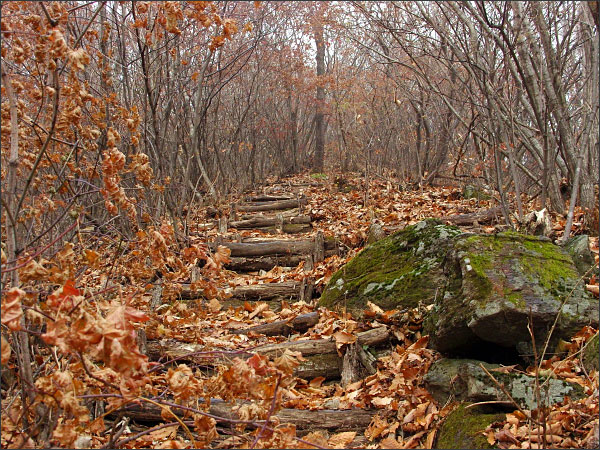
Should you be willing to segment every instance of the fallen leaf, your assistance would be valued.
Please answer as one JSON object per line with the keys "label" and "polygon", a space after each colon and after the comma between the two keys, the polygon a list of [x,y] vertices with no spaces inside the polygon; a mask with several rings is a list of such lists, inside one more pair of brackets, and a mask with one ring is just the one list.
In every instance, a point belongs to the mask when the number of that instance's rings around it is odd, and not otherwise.
{"label": "fallen leaf", "polygon": [[222,306],[222,305],[216,298],[212,298],[208,304],[208,306],[209,310],[213,313],[215,313],[221,310]]}
{"label": "fallen leaf", "polygon": [[372,405],[379,406],[381,407],[389,405],[393,400],[393,398],[391,397],[376,397],[371,400]]}
{"label": "fallen leaf", "polygon": [[312,379],[309,384],[311,387],[316,388],[320,387],[325,380],[325,377],[321,376],[320,376]]}
{"label": "fallen leaf", "polygon": [[26,294],[24,290],[14,287],[7,291],[1,302],[1,323],[5,325],[13,331],[17,331],[21,330],[21,319],[23,312],[21,305],[21,300]]}
{"label": "fallen leaf", "polygon": [[11,349],[10,345],[6,339],[2,335],[1,337],[1,364],[3,365],[7,364],[10,358],[11,354]]}
{"label": "fallen leaf", "polygon": [[401,448],[401,444],[397,441],[395,437],[391,435],[389,435],[380,442],[380,448],[385,449],[396,449]]}
{"label": "fallen leaf", "polygon": [[347,448],[354,439],[357,433],[352,431],[344,432],[338,433],[328,439],[327,443],[328,446],[334,448]]}

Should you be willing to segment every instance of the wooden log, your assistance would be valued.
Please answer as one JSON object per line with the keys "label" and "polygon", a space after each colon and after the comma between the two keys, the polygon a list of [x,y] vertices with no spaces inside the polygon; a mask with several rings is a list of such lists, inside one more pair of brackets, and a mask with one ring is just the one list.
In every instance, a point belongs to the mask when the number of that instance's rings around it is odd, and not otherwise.
{"label": "wooden log", "polygon": [[281,215],[285,218],[302,216],[303,214],[299,212],[298,207],[293,209],[276,211],[268,212],[263,212],[239,215],[237,220],[248,220],[253,219],[258,217],[263,218],[274,218],[278,215]]}
{"label": "wooden log", "polygon": [[[254,300],[247,300],[236,298],[231,298],[220,301],[224,310],[231,308],[235,309],[239,308],[243,308],[247,302],[251,302]],[[260,300],[267,304],[270,310],[274,312],[278,312],[282,309],[281,304],[282,298],[275,298],[271,300]]]}
{"label": "wooden log", "polygon": [[290,320],[282,320],[259,325],[244,329],[232,330],[232,334],[247,334],[251,332],[271,336],[275,336],[279,335],[284,336],[288,336],[295,332],[305,332],[311,327],[317,324],[319,319],[319,313],[315,311],[313,312],[299,315]]}
{"label": "wooden log", "polygon": [[236,211],[241,212],[249,212],[266,211],[283,210],[288,209],[297,208],[304,202],[306,202],[306,199],[302,199],[299,201],[295,199],[289,200],[283,200],[268,202],[260,202],[264,204],[236,205]]}
{"label": "wooden log", "polygon": [[[305,340],[285,342],[277,344],[271,344],[254,348],[252,351],[271,357],[277,357],[284,353],[286,349],[293,351],[297,351],[301,352],[303,356],[307,356],[330,353],[337,353],[335,340],[327,339],[320,339],[316,340]],[[389,332],[386,326],[382,326],[357,334],[357,341],[359,345],[376,346],[385,343],[389,338]]]}
{"label": "wooden log", "polygon": [[474,222],[481,224],[491,223],[496,221],[503,216],[502,209],[501,207],[496,207],[481,211],[473,213],[455,215],[440,218],[443,220],[449,222],[454,225],[473,225]]}
{"label": "wooden log", "polygon": [[229,223],[229,227],[239,229],[250,229],[268,227],[277,225],[280,220],[282,225],[289,224],[310,224],[311,220],[310,216],[306,215],[291,217],[286,217],[282,215],[277,215],[281,218],[276,217],[260,216],[245,220],[234,221]]}
{"label": "wooden log", "polygon": [[245,198],[245,201],[250,202],[256,202],[275,201],[288,200],[292,200],[295,198],[294,197],[287,195],[272,195],[260,194],[262,195],[249,196]]}
{"label": "wooden log", "polygon": [[[230,365],[233,358],[248,359],[252,353],[228,353],[221,355],[210,354],[210,348],[197,344],[185,343],[173,340],[148,340],[146,346],[146,354],[151,361],[161,361],[176,360],[180,363],[196,364],[210,371],[214,366],[223,365]],[[336,353],[325,353],[305,356],[298,366],[294,370],[294,376],[308,380],[321,376],[327,379],[339,379],[342,368],[342,358]]]}
{"label": "wooden log", "polygon": [[313,259],[315,263],[323,261],[325,257],[325,244],[323,234],[319,229],[315,237],[314,244],[314,248]]}
{"label": "wooden log", "polygon": [[289,298],[299,298],[301,290],[301,282],[293,281],[288,281],[286,282],[262,284],[235,287],[232,292],[232,297],[247,300],[267,300],[280,297]]}
{"label": "wooden log", "polygon": [[[261,284],[244,286],[238,286],[232,290],[232,298],[257,301],[258,300],[268,300],[276,298],[299,298],[301,290],[301,282],[288,282]],[[179,295],[183,299],[195,299],[204,297],[200,291],[191,291],[189,283],[182,284],[182,290]]]}
{"label": "wooden log", "polygon": [[271,234],[281,234],[279,233],[292,234],[307,233],[312,231],[313,228],[311,224],[284,224],[280,227],[276,225],[271,227],[262,228],[258,229],[259,231]]}
{"label": "wooden log", "polygon": [[324,354],[312,355],[304,357],[304,361],[301,361],[299,366],[294,369],[294,376],[307,380],[319,377],[323,377],[328,380],[339,379],[342,369],[342,360],[337,353],[326,353]]}
{"label": "wooden log", "polygon": [[344,387],[351,383],[358,381],[362,378],[361,370],[362,366],[360,363],[358,355],[358,347],[357,342],[347,345],[343,358],[341,376],[341,385]]}
{"label": "wooden log", "polygon": [[[253,352],[273,357],[277,357],[284,353],[286,349],[302,352],[303,357],[326,354],[337,354],[335,341],[328,339],[318,339],[316,340],[306,340],[292,341],[256,347],[250,350],[223,357],[211,355],[195,355],[183,360],[212,365],[230,360],[236,355],[241,358],[249,358]],[[163,357],[171,358],[178,358],[211,349],[200,344],[186,343],[171,339],[147,340],[148,357],[152,360],[157,360]],[[357,334],[358,345],[376,347],[385,343],[389,338],[389,332],[387,327],[380,327]]]}
{"label": "wooden log", "polygon": [[[275,358],[284,353],[286,349],[293,351],[300,351],[305,359],[294,371],[295,376],[306,379],[322,376],[328,379],[335,379],[340,377],[343,365],[343,358],[338,355],[335,342],[328,339],[297,341],[293,341],[257,347],[246,352],[219,354],[215,355],[208,351],[212,350],[204,345],[182,342],[171,339],[160,340],[149,340],[146,345],[148,358],[153,361],[176,359],[181,362],[187,362],[209,367],[221,364],[229,364],[234,357],[245,359],[249,358],[253,352]],[[365,345],[376,347],[386,343],[389,337],[387,327],[381,327],[358,334],[357,345],[361,347]],[[370,360],[366,373],[371,373],[375,363]]]}
{"label": "wooden log", "polygon": [[249,258],[237,257],[231,258],[231,261],[224,266],[228,269],[237,272],[250,272],[264,270],[268,271],[276,266],[285,267],[295,267],[302,261],[303,257],[299,255],[293,255],[289,256],[272,256]]}
{"label": "wooden log", "polygon": [[[240,243],[232,242],[223,242],[221,245],[228,247],[231,251],[231,257],[251,257],[260,256],[283,255],[304,255],[312,253],[315,244],[312,240],[307,239],[303,240],[266,240],[258,242],[244,242]],[[214,251],[217,247],[217,243],[209,243],[209,248]]]}
{"label": "wooden log", "polygon": [[[365,430],[369,425],[373,416],[378,411],[360,408],[341,410],[299,410],[288,408],[283,408],[275,413],[281,423],[290,423],[295,425],[298,430],[308,430],[316,428],[339,431]],[[161,416],[162,409],[156,405],[145,402],[140,404],[130,404],[108,415],[114,418],[116,414],[122,414],[129,417],[136,422],[153,423],[166,421]],[[226,420],[216,422],[225,422],[229,419],[240,419],[232,404],[219,399],[211,399],[208,413]],[[179,417],[185,417],[184,411],[175,407],[170,407],[171,411]],[[203,403],[203,399],[199,399],[199,403]],[[257,421],[257,426],[262,422]]]}

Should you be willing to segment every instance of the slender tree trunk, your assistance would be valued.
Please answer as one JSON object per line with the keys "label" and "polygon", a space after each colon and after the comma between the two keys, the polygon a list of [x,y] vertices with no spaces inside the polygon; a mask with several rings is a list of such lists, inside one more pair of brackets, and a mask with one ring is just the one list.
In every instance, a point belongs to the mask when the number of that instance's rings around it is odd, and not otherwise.
{"label": "slender tree trunk", "polygon": [[325,74],[325,53],[324,40],[323,25],[320,21],[316,23],[314,31],[316,47],[317,85],[316,100],[317,100],[315,120],[315,150],[313,168],[314,171],[320,173],[324,171],[324,157],[325,135],[324,110],[325,90],[323,85],[324,81],[323,77]]}

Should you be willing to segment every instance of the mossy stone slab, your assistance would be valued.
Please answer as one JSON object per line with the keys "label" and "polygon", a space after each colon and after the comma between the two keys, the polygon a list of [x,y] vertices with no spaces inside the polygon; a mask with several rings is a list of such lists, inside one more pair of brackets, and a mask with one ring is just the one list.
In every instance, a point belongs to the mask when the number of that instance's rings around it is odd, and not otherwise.
{"label": "mossy stone slab", "polygon": [[425,323],[425,331],[430,334],[432,347],[442,352],[453,352],[478,340],[506,347],[511,347],[523,354],[532,353],[531,338],[527,327],[528,321],[532,320],[534,334],[538,347],[542,346],[557,315],[559,319],[552,340],[556,341],[560,338],[567,340],[585,325],[598,326],[598,303],[585,290],[575,266],[569,254],[546,238],[506,232],[493,235],[465,235],[457,237],[447,260],[446,269],[449,281],[444,295],[439,297]]}
{"label": "mossy stone slab", "polygon": [[[443,358],[433,363],[424,378],[425,387],[439,404],[444,404],[449,400],[474,402],[487,401],[505,401],[509,400],[493,381],[480,366],[481,363],[505,388],[520,407],[528,409],[536,409],[535,380],[532,376],[516,373],[505,373],[494,371],[501,366],[470,359],[455,359]],[[546,402],[546,406],[563,401],[566,395],[574,399],[583,398],[584,392],[580,385],[556,379],[550,379],[543,385],[541,393]],[[541,383],[546,379],[540,378]]]}
{"label": "mossy stone slab", "polygon": [[442,224],[439,220],[429,219],[406,228],[363,249],[356,257],[334,274],[325,289],[320,300],[320,305],[331,308],[337,306],[353,311],[363,309],[369,300],[384,309],[398,309],[414,307],[420,303],[431,304],[438,295],[442,295],[446,281],[443,265],[445,257],[452,244],[452,239],[461,233],[458,228]]}

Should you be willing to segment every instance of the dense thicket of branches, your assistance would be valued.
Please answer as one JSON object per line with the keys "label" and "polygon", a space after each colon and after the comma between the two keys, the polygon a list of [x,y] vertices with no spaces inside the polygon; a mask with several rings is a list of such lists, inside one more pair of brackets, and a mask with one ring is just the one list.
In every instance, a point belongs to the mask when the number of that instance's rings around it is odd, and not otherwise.
{"label": "dense thicket of branches", "polygon": [[[54,224],[67,212],[82,213],[97,226],[116,226],[122,231],[132,230],[130,222],[157,220],[163,213],[184,222],[189,205],[249,186],[270,174],[292,173],[307,167],[320,166],[320,152],[324,150],[327,165],[356,170],[391,168],[408,182],[431,183],[442,177],[486,183],[504,197],[507,192],[525,192],[562,213],[569,201],[593,210],[598,169],[598,32],[596,2],[393,3],[286,3],[186,2],[14,3],[2,5],[3,171],[5,225],[18,232],[17,253],[46,230],[60,231]],[[316,68],[315,41],[324,40],[324,67]],[[131,220],[113,216],[118,209]]]}

